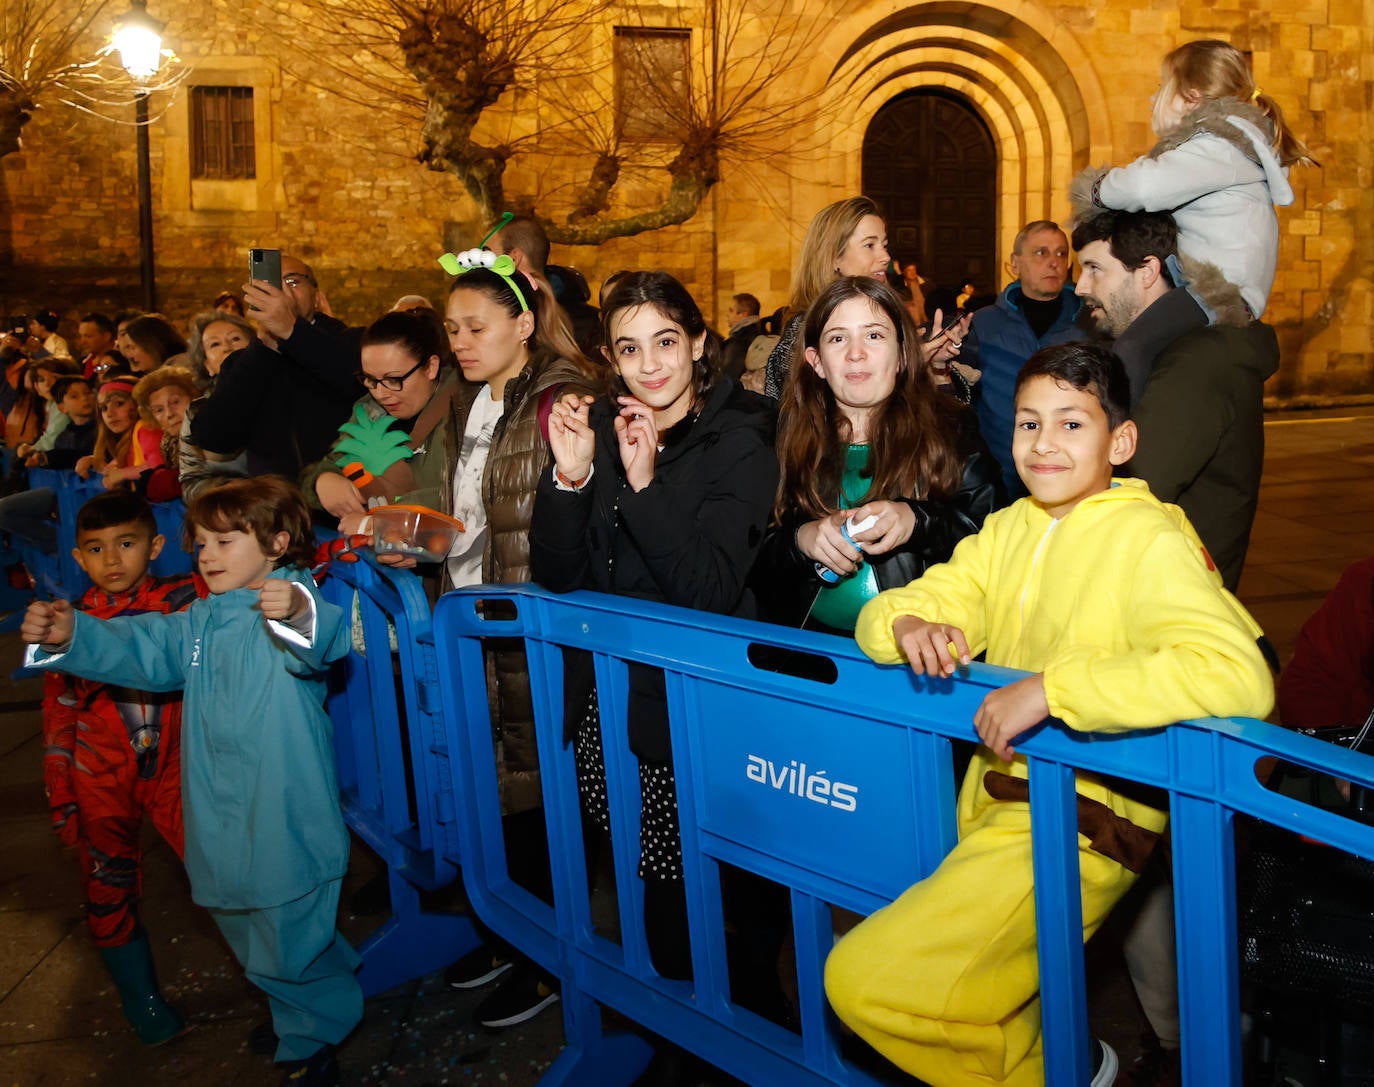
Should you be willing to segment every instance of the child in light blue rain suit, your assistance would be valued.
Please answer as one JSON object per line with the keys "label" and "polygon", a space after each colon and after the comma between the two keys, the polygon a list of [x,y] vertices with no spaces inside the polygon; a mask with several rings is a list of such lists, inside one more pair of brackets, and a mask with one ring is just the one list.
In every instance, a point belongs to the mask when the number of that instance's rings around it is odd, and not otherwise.
{"label": "child in light blue rain suit", "polygon": [[338,1078],[333,1049],[361,1019],[362,995],[355,974],[359,958],[336,929],[337,905],[350,845],[339,806],[330,720],[323,709],[326,669],[348,649],[348,629],[341,611],[320,598],[306,567],[313,550],[307,510],[296,488],[267,477],[232,481],[196,496],[187,511],[187,526],[195,535],[199,568],[212,594],[181,613],[100,620],[74,611],[64,602],[31,604],[23,626],[29,664],[152,690],[185,689],[182,751],[186,865],[195,901],[207,908],[251,980],[268,995],[278,1044],[275,1058],[287,1066],[287,1084],[333,1084]]}

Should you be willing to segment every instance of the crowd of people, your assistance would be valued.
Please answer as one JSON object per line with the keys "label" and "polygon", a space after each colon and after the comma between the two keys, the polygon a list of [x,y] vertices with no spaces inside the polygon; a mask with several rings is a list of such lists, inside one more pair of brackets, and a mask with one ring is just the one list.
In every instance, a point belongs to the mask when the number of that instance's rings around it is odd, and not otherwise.
{"label": "crowd of people", "polygon": [[[823,207],[807,228],[786,307],[765,320],[756,296],[736,294],[721,336],[685,286],[665,272],[627,269],[605,279],[596,308],[580,274],[552,264],[539,223],[506,215],[484,245],[444,259],[453,279],[441,304],[413,295],[361,328],[332,316],[310,265],[283,254],[280,285],[255,279],[179,329],[160,314],[84,315],[75,358],[47,313],[4,337],[1,394],[13,467],[0,508],[0,530],[54,549],[53,494],[24,487],[25,466],[65,467],[104,483],[75,526],[78,559],[94,585],[79,605],[34,604],[23,625],[32,663],[49,669],[44,776],[57,832],[86,859],[90,926],[138,1036],[151,1045],[183,1029],[159,991],[137,912],[138,825],[147,814],[185,859],[192,887],[273,1009],[258,1035],[296,1085],[336,1082],[336,1049],[362,1015],[353,953],[334,926],[348,839],[338,815],[321,679],[347,645],[347,618],[319,597],[308,574],[310,522],[369,538],[379,506],[419,504],[462,523],[447,552],[388,551],[378,561],[416,569],[434,597],[451,587],[532,581],[556,591],[586,589],[850,636],[877,660],[944,677],[977,656],[1031,675],[988,696],[973,721],[982,741],[959,796],[959,844],[933,875],[841,939],[827,966],[827,992],[840,1019],[896,1066],[930,1084],[1042,1083],[1026,770],[1015,741],[1049,715],[1075,730],[1150,728],[1188,717],[1268,714],[1274,685],[1258,628],[1235,598],[1257,500],[1262,457],[1262,384],[1278,368],[1277,338],[1261,320],[1276,263],[1276,205],[1291,200],[1286,168],[1309,157],[1229,45],[1195,41],[1166,57],[1153,111],[1160,145],[1139,163],[1077,179],[1072,233],[1046,219],[1024,224],[1008,258],[1013,280],[988,306],[926,285],[913,262],[894,266],[880,207],[858,196]],[[1139,877],[1155,885],[1126,951],[1154,1032],[1155,1083],[1178,1082],[1178,1032],[1169,872],[1152,857],[1168,815],[1148,799],[1083,774],[1079,782],[1085,939]],[[630,667],[628,739],[639,765],[644,923],[654,968],[667,978],[692,976],[666,695],[661,672]],[[527,664],[519,648],[493,646],[487,673],[511,877],[546,898],[551,884]],[[796,1022],[776,975],[788,903],[740,874],[723,881],[733,999],[786,1026]],[[559,1000],[556,979],[494,937],[445,973],[454,988],[490,987],[475,1019],[492,1030],[522,1022]],[[567,655],[564,736],[575,760],[589,849],[610,830],[600,709],[591,658]],[[183,496],[199,562],[195,579],[157,585],[146,566],[164,544],[144,504]],[[639,1083],[711,1082],[713,1070],[664,1043]],[[1118,1075],[1110,1046],[1093,1044],[1093,1087]],[[78,728],[99,732],[101,758],[75,742]]]}

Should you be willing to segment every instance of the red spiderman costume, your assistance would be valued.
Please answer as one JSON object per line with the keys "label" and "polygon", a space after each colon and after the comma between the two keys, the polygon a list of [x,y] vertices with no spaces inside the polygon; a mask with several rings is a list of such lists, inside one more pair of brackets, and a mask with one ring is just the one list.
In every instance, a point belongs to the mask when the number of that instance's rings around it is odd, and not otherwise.
{"label": "red spiderman costume", "polygon": [[[147,962],[149,979],[134,979],[133,986],[156,993],[147,946],[135,912],[141,889],[140,827],[146,815],[180,857],[183,853],[180,750],[181,693],[153,693],[120,688],[50,672],[46,675],[43,714],[45,784],[54,826],[62,842],[76,847],[81,859],[90,933],[123,994],[126,976]],[[113,594],[91,587],[77,606],[97,617],[180,611],[198,597],[198,587],[190,575],[163,581],[148,575],[131,590]],[[124,1008],[143,1041],[159,1041],[182,1029],[154,1006],[149,1015],[131,1014],[127,999]]]}

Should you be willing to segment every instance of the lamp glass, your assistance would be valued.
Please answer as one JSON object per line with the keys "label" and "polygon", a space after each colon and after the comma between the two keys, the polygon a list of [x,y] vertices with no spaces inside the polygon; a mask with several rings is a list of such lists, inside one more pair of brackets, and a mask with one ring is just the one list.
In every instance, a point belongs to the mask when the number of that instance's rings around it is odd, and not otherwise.
{"label": "lamp glass", "polygon": [[147,79],[156,74],[161,62],[161,36],[148,26],[126,21],[117,29],[113,37],[113,43],[120,55],[121,66],[135,79]]}

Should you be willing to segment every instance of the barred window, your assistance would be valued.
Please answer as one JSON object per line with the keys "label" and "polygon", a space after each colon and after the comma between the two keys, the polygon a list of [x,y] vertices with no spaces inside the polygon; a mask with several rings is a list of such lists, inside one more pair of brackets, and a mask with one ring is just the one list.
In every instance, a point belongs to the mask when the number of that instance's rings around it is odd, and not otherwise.
{"label": "barred window", "polygon": [[255,149],[253,87],[237,86],[198,86],[191,88],[190,105],[192,160],[192,178],[197,179],[250,179],[255,177]]}
{"label": "barred window", "polygon": [[659,29],[616,27],[615,32],[615,69],[618,130],[622,138],[644,140],[675,139],[679,137],[689,116],[690,72],[690,31],[685,29]]}

